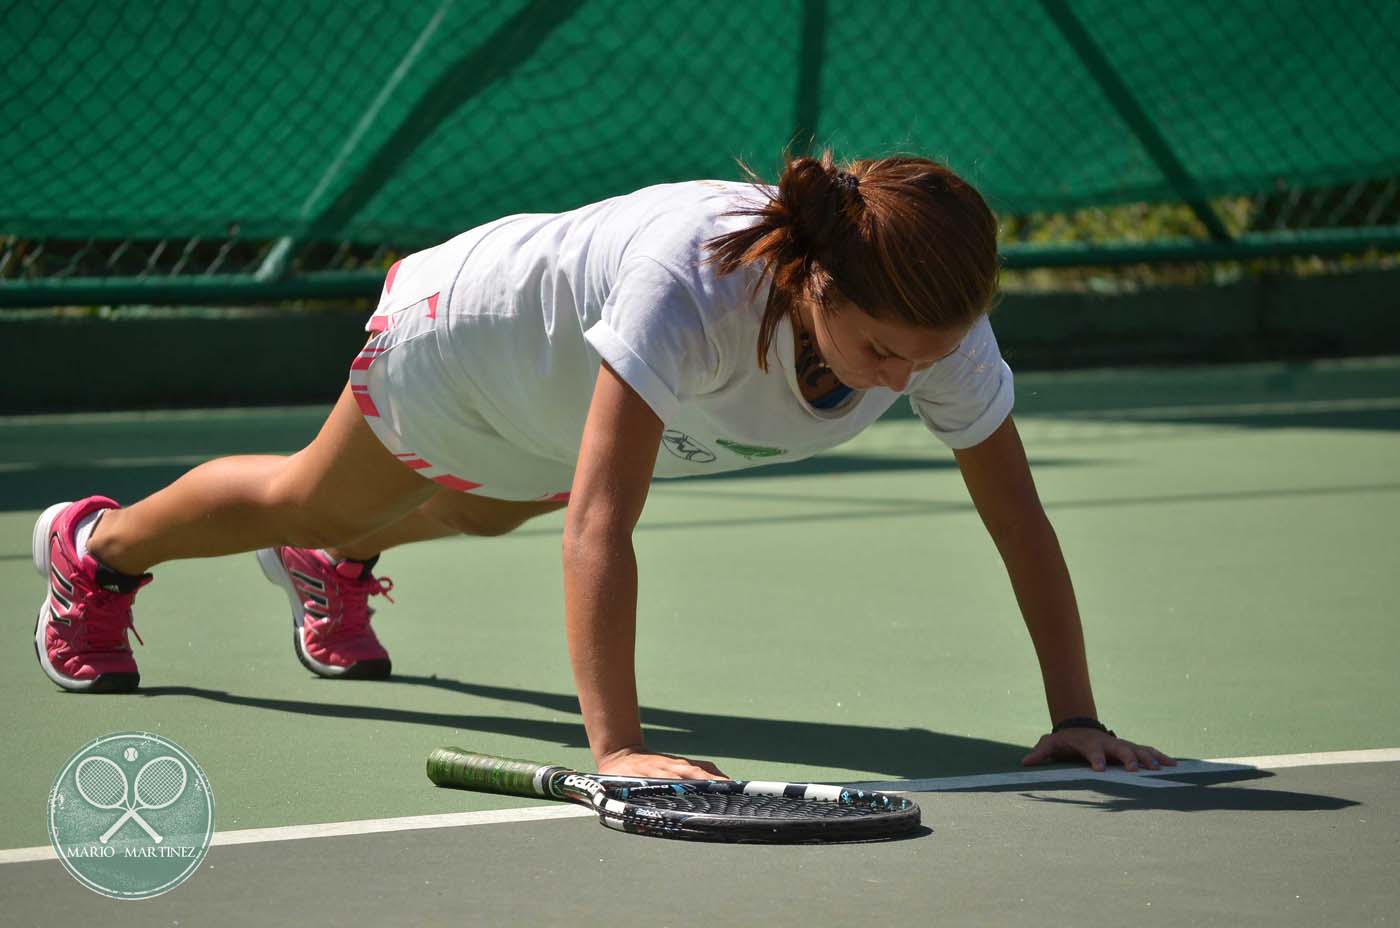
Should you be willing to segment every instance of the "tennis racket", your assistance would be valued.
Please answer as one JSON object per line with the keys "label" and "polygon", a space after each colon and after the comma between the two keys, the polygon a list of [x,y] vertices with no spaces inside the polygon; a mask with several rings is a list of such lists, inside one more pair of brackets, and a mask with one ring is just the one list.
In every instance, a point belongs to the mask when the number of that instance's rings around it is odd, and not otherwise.
{"label": "tennis racket", "polygon": [[896,837],[913,831],[920,825],[920,809],[914,801],[891,794],[834,786],[754,781],[643,779],[583,773],[562,767],[474,753],[449,747],[435,750],[427,757],[427,777],[438,786],[572,802],[594,809],[604,826],[633,834],[706,841],[769,843],[865,841]]}

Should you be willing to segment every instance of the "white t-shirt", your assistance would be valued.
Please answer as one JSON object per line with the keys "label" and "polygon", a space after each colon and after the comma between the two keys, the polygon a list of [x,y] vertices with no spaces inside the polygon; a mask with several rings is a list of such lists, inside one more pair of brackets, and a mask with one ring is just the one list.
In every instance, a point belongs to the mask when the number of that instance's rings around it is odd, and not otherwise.
{"label": "white t-shirt", "polygon": [[[458,268],[435,331],[444,361],[469,385],[476,410],[503,438],[532,455],[574,465],[600,362],[605,360],[651,407],[667,428],[654,470],[657,477],[693,476],[802,459],[845,442],[880,417],[901,394],[882,388],[859,391],[835,410],[817,411],[804,400],[797,384],[791,324],[780,325],[770,350],[766,374],[757,365],[757,340],[768,288],[753,268],[720,277],[704,246],[708,239],[754,221],[725,214],[741,206],[762,202],[763,192],[746,183],[703,181],[654,186],[565,213],[513,215],[470,231],[434,249],[432,260]],[[1013,408],[1013,383],[986,318],[974,327],[957,352],[914,377],[904,391],[931,432],[953,449],[974,446],[991,434]]]}

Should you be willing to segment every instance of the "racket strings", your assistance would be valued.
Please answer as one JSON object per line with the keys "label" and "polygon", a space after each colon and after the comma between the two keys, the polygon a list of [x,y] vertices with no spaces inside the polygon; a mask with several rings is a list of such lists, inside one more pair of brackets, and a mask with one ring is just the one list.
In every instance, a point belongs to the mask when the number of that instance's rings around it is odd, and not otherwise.
{"label": "racket strings", "polygon": [[625,799],[629,805],[670,812],[744,818],[800,819],[838,819],[861,818],[892,812],[889,805],[881,803],[858,804],[775,796],[715,793],[660,793],[640,795],[634,793]]}

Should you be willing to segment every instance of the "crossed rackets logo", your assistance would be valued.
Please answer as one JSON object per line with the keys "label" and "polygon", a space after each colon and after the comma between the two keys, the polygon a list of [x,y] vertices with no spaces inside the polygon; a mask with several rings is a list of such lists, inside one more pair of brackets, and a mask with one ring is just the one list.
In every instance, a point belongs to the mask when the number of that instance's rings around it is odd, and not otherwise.
{"label": "crossed rackets logo", "polygon": [[133,787],[125,771],[114,761],[104,756],[90,756],[81,761],[75,773],[75,781],[79,793],[90,806],[102,810],[125,810],[98,840],[104,846],[129,821],[134,822],[157,844],[163,843],[163,837],[142,816],[142,812],[165,809],[177,801],[184,793],[188,784],[188,773],[184,764],[176,757],[166,754],[147,761],[136,774]]}

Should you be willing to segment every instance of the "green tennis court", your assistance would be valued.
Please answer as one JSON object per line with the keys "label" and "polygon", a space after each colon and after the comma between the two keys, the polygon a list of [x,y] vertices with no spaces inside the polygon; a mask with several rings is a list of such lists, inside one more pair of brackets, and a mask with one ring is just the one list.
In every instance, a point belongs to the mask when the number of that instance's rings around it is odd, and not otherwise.
{"label": "green tennis court", "polygon": [[[1037,670],[1004,575],[949,457],[913,419],[889,418],[833,454],[741,478],[657,483],[636,538],[642,573],[638,668],[647,738],[657,748],[715,759],[728,774],[750,778],[880,783],[917,791],[930,833],[890,844],[785,848],[695,846],[610,833],[574,807],[433,789],[421,772],[426,752],[444,743],[587,768],[589,761],[563,647],[558,515],[499,539],[449,539],[391,551],[379,567],[396,585],[376,622],[396,664],[387,683],[313,679],[292,656],[282,594],[264,581],[251,556],[165,564],[137,605],[143,687],[134,696],[86,697],[58,692],[36,668],[30,637],[42,588],[26,546],[37,509],[92,490],[131,500],[209,455],[295,449],[319,424],[322,408],[13,418],[2,422],[0,569],[10,630],[0,669],[8,743],[0,824],[0,887],[14,925],[93,916],[112,924],[337,924],[353,918],[414,925],[434,919],[594,924],[874,923],[912,916],[1016,924],[1129,917],[1167,924],[1381,924],[1394,917],[1393,865],[1400,835],[1400,703],[1395,700],[1400,503],[1400,358],[1169,370],[1133,369],[1020,376],[1017,420],[1077,583],[1101,714],[1117,730],[1199,763],[1141,778],[1061,767],[1004,777],[1047,725]],[[217,837],[204,865],[178,892],[125,908],[88,892],[61,870],[46,842],[45,797],[64,760],[93,737],[119,730],[150,730],[180,742],[206,770],[217,802]],[[495,821],[467,814],[518,808]]]}
{"label": "green tennis court", "polygon": [[[1400,917],[1400,213],[1400,3],[1384,0],[933,0],[882,4],[827,0],[689,4],[648,0],[256,0],[118,4],[96,0],[0,0],[0,166],[0,609],[8,617],[1,657],[0,903],[4,925],[350,925],[775,926],[1140,924],[1270,928],[1391,925]],[[646,743],[753,780],[867,785],[917,798],[924,828],[892,842],[786,846],[702,844],[618,834],[579,806],[436,788],[424,776],[427,754],[442,745],[588,770],[593,765],[565,646],[561,511],[499,538],[456,537],[389,550],[373,570],[395,584],[373,620],[395,669],[388,681],[324,680],[297,662],[283,589],[269,584],[253,555],[162,563],[135,607],[141,689],[121,696],[63,692],[35,661],[35,616],[46,590],[29,552],[35,518],[54,503],[100,493],[130,504],[216,456],[295,452],[312,440],[371,331],[388,338],[392,280],[435,320],[443,293],[479,295],[484,319],[528,301],[532,341],[606,291],[549,273],[504,284],[450,268],[454,288],[411,292],[415,254],[506,215],[560,213],[671,182],[778,177],[784,160],[829,153],[765,239],[794,260],[788,319],[837,320],[816,269],[847,294],[870,271],[922,336],[870,348],[884,360],[932,359],[933,312],[1000,288],[992,324],[1015,377],[1015,418],[1076,586],[1098,714],[1121,735],[1181,759],[1160,772],[1019,763],[1052,722],[1037,660],[1000,557],[971,502],[955,459],[901,403],[853,441],[808,460],[697,480],[655,481],[634,540],[641,574],[636,665]],[[892,154],[937,160],[981,193],[926,213],[917,235],[874,233],[931,191],[867,197]],[[138,845],[180,877],[117,900],[74,865]],[[841,355],[795,333],[793,374],[814,411],[862,381],[826,365]],[[188,869],[166,840],[187,793],[209,852]],[[569,366],[500,349],[504,397]],[[450,487],[472,481],[424,447],[394,447],[402,461]],[[656,225],[608,225],[594,256],[654,242]],[[155,733],[196,766],[114,744],[122,732]],[[98,823],[79,845],[51,836],[67,808]],[[1012,557],[1019,584],[1052,554],[1040,531],[1035,556]],[[561,387],[510,423],[545,427]],[[584,301],[545,315],[545,290]],[[356,383],[361,411],[380,417],[367,383]],[[675,198],[657,200],[656,217],[687,216]],[[710,365],[689,351],[676,362],[693,374]],[[678,323],[669,315],[650,322],[645,341]],[[100,634],[125,616],[109,598]],[[1032,504],[1012,488],[987,498]]]}

